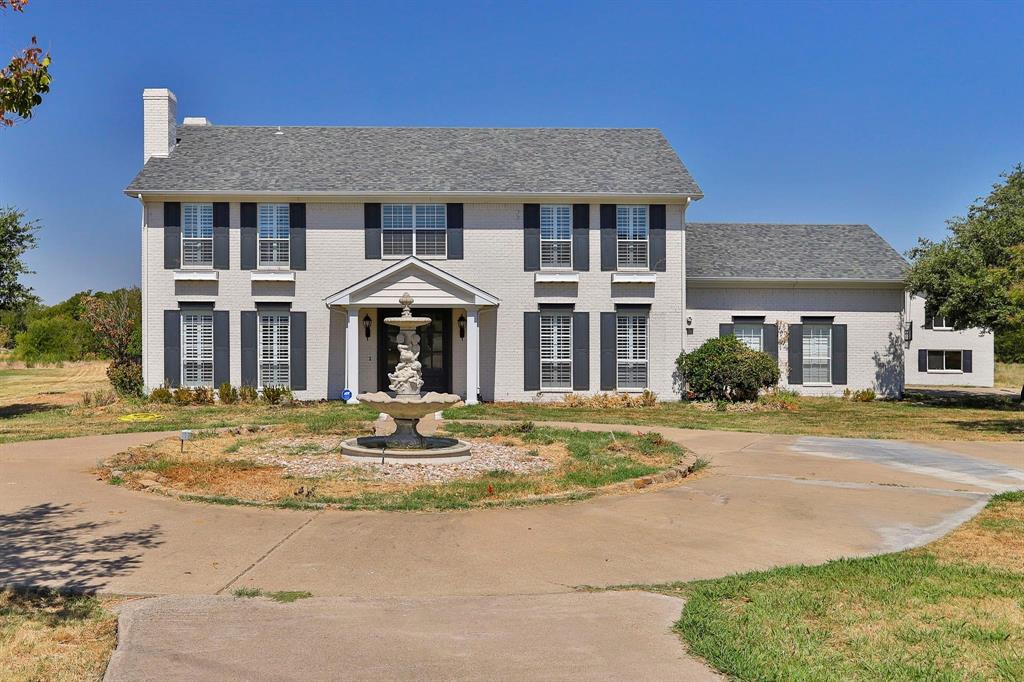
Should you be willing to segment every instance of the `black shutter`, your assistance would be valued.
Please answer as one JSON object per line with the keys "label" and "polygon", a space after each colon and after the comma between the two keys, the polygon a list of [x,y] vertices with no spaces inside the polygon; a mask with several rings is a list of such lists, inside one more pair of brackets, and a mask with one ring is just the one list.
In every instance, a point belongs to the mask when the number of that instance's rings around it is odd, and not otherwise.
{"label": "black shutter", "polygon": [[164,212],[164,269],[178,269],[181,265],[181,204],[177,202],[164,202],[163,206]]}
{"label": "black shutter", "polygon": [[240,206],[240,241],[241,245],[240,266],[241,270],[252,270],[257,268],[257,204],[250,202],[242,202]]}
{"label": "black shutter", "polygon": [[778,326],[774,324],[765,324],[763,327],[763,350],[778,361]]}
{"label": "black shutter", "polygon": [[295,270],[306,270],[306,203],[289,203],[289,231],[290,269]]}
{"label": "black shutter", "polygon": [[962,350],[962,371],[965,373],[973,373],[973,355],[972,350]]}
{"label": "black shutter", "polygon": [[241,352],[241,385],[246,386],[256,387],[258,383],[258,313],[254,310],[249,311],[241,311],[241,328],[240,332]]}
{"label": "black shutter", "polygon": [[649,258],[650,267],[652,271],[664,272],[667,268],[666,221],[666,206],[662,204],[649,205],[649,217],[650,221],[649,238],[650,249]]}
{"label": "black shutter", "polygon": [[601,256],[601,271],[615,271],[617,267],[617,215],[616,204],[600,204],[600,234]]}
{"label": "black shutter", "polygon": [[801,324],[790,324],[789,329],[788,352],[788,383],[791,385],[799,385],[803,383],[802,364],[802,352],[803,330]]}
{"label": "black shutter", "polygon": [[720,323],[719,328],[719,337],[731,336],[734,335],[734,325],[726,323]]}
{"label": "black shutter", "polygon": [[540,204],[523,204],[524,265],[524,271],[540,271]]}
{"label": "black shutter", "polygon": [[843,324],[832,324],[832,385],[843,385],[847,384],[847,325]]}
{"label": "black shutter", "polygon": [[462,203],[448,203],[446,207],[447,232],[446,236],[447,240],[447,258],[450,260],[462,260],[464,257],[464,208]]}
{"label": "black shutter", "polygon": [[600,390],[614,391],[617,385],[616,369],[617,365],[616,344],[616,312],[601,312],[600,317]]}
{"label": "black shutter", "polygon": [[181,375],[181,315],[178,309],[164,310],[164,382],[169,387],[176,387],[180,385]]}
{"label": "black shutter", "polygon": [[364,259],[381,259],[381,203],[364,203]]}
{"label": "black shutter", "polygon": [[573,390],[582,391],[589,390],[589,313],[583,312],[574,312],[572,316],[572,332]]}
{"label": "black shutter", "polygon": [[229,235],[230,213],[230,204],[226,202],[214,202],[213,207],[213,264],[215,269],[230,270],[230,240]]}
{"label": "black shutter", "polygon": [[925,320],[923,325],[925,329],[933,329],[933,317],[926,312]]}
{"label": "black shutter", "polygon": [[572,209],[572,251],[573,269],[578,272],[589,271],[589,244],[590,210],[590,204],[573,204]]}
{"label": "black shutter", "polygon": [[294,312],[290,312],[290,327],[289,331],[290,337],[290,387],[294,390],[306,390],[307,386],[306,368],[307,346],[306,312]]}
{"label": "black shutter", "polygon": [[219,387],[222,383],[230,382],[230,324],[228,311],[214,310],[213,315],[214,357],[214,386]]}
{"label": "black shutter", "polygon": [[524,391],[536,391],[540,389],[540,312],[524,312]]}
{"label": "black shutter", "polygon": [[918,354],[918,372],[927,372],[928,349],[919,349]]}

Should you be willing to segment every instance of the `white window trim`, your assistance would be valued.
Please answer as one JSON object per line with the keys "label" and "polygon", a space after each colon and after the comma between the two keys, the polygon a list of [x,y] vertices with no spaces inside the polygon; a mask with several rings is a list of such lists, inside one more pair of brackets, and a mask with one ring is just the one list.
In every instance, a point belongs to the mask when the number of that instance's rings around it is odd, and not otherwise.
{"label": "white window trim", "polygon": [[736,332],[738,327],[757,327],[759,333],[760,339],[758,351],[764,352],[765,344],[765,323],[761,322],[733,322],[733,335],[743,343],[743,341]]}
{"label": "white window trim", "polygon": [[[573,236],[573,225],[572,204],[542,204],[539,209],[541,214],[540,219],[541,223],[539,249],[540,249],[539,258],[541,271],[570,272],[574,271]],[[565,239],[545,239],[543,236],[543,212],[545,208],[552,210],[560,208],[567,208],[569,215],[569,237]],[[563,243],[568,244],[569,249],[569,264],[566,266],[545,266],[543,256],[543,248],[546,243],[558,244]]]}
{"label": "white window trim", "polygon": [[286,329],[287,327],[286,342],[286,346],[288,349],[288,363],[287,361],[288,382],[283,385],[290,388],[291,384],[291,322],[289,314],[283,311],[279,312],[261,312],[257,311],[257,376],[258,389],[261,390],[266,386],[263,380],[264,349],[263,342],[263,316],[268,315],[279,316],[287,318]]}
{"label": "white window trim", "polygon": [[[391,202],[391,203],[381,205],[381,240],[380,247],[382,260],[401,260],[411,255],[421,260],[448,260],[447,205],[443,203],[422,203],[404,204]],[[399,228],[403,230],[408,229],[412,232],[412,253],[385,255],[384,241],[385,233],[398,230],[391,228],[385,228],[383,222],[384,206],[400,206],[408,205],[413,207],[413,221],[412,228]],[[417,251],[417,244],[416,235],[417,231],[432,232],[443,232],[445,236],[444,241],[445,250],[443,254],[420,255]],[[443,206],[445,222],[444,226],[440,228],[420,228],[416,226],[416,220],[419,209],[426,206]]]}
{"label": "white window trim", "polygon": [[[946,320],[944,317],[936,316],[931,316],[932,325],[931,329],[935,331],[954,331],[953,327],[946,324]],[[943,325],[939,327],[936,323],[937,319],[942,319]]]}
{"label": "white window trim", "polygon": [[[828,364],[829,378],[829,382],[809,382],[805,380],[802,385],[809,387],[830,387],[834,386],[833,377],[833,337],[831,325],[818,323],[804,325],[804,334],[802,342],[807,339],[806,331],[806,327],[811,326],[819,326],[828,328],[828,354],[827,358]],[[803,365],[806,358],[806,354],[802,345],[801,350],[801,372],[805,372]]]}
{"label": "white window trim", "polygon": [[[622,271],[647,272],[651,270],[650,237],[650,218],[649,205],[621,204],[616,206],[616,269]],[[618,235],[618,212],[620,207],[632,209],[640,207],[644,208],[646,231],[647,237],[643,240],[637,239],[621,239]],[[622,243],[644,243],[646,246],[646,265],[642,266],[623,266],[619,261],[619,245]]]}
{"label": "white window trim", "polygon": [[[543,384],[543,378],[544,374],[543,370],[545,361],[543,357],[543,351],[539,353],[540,357],[539,364],[540,392],[545,393],[569,393],[573,392],[573,384],[574,370],[573,359],[574,325],[573,315],[570,309],[555,311],[549,311],[546,315],[565,315],[569,317],[569,357],[568,361],[569,367],[569,386],[545,387]],[[550,362],[564,363],[567,361],[561,360],[549,361]],[[546,314],[542,310],[541,319]],[[543,338],[541,335],[541,344],[543,347]]]}
{"label": "white window trim", "polygon": [[[622,312],[616,312],[616,370],[615,374],[616,382],[616,391],[623,393],[641,393],[649,389],[650,383],[650,315],[646,312],[636,312],[632,313]],[[618,357],[618,319],[621,317],[642,317],[646,318],[645,330],[646,336],[644,347],[646,356],[644,360],[620,360]],[[619,367],[620,363],[639,364],[645,364],[645,370],[646,380],[644,387],[619,387]]]}
{"label": "white window trim", "polygon": [[[209,202],[190,202],[181,204],[181,222],[179,244],[179,259],[182,270],[213,270],[216,257],[214,253],[213,220],[213,204]],[[211,217],[211,235],[209,238],[203,237],[185,237],[185,210],[186,206],[209,206]],[[186,241],[191,242],[209,242],[210,246],[210,260],[209,264],[185,264],[185,245]]]}
{"label": "white window trim", "polygon": [[[926,353],[939,352],[943,353],[943,369],[932,369],[928,368],[928,363],[926,357],[926,374],[964,374],[963,367],[963,359],[964,349],[926,349]],[[946,361],[945,354],[948,353],[960,353],[960,369],[945,369]]]}
{"label": "white window trim", "polygon": [[[213,388],[216,376],[215,363],[214,335],[215,331],[213,310],[190,310],[184,309],[179,312],[180,318],[180,385],[189,388],[206,387]],[[186,345],[186,327],[185,318],[189,315],[210,316],[210,343],[209,347],[210,359],[210,383],[186,383],[186,364],[187,360]]]}
{"label": "white window trim", "polygon": [[[259,218],[257,218],[257,269],[262,270],[290,270],[291,266],[290,262],[291,258],[291,242],[290,213],[289,216],[289,224],[287,228],[288,237],[284,239],[278,238],[265,238],[260,236],[259,225]],[[284,263],[265,264],[262,260],[262,242],[287,242],[288,262]],[[275,213],[277,207],[286,206],[286,213],[289,213],[288,204],[272,203],[262,203],[257,205],[257,216],[259,216],[260,207],[268,205],[275,207]]]}

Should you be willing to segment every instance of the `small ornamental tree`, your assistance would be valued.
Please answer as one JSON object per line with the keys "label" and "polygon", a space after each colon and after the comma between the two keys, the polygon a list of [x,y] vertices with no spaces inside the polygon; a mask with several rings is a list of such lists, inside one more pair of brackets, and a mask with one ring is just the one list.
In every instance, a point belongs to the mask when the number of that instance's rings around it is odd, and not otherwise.
{"label": "small ornamental tree", "polygon": [[84,298],[82,302],[84,309],[83,317],[91,326],[104,355],[113,360],[106,373],[113,386],[120,395],[137,396],[142,395],[143,387],[141,367],[141,296],[138,287],[116,291],[102,297],[90,296]]}
{"label": "small ornamental tree", "polygon": [[685,384],[686,390],[695,397],[701,399],[738,401],[755,399],[760,391],[777,385],[780,377],[777,361],[766,353],[751,350],[734,336],[711,338],[691,353],[681,353],[676,362],[679,376]]}

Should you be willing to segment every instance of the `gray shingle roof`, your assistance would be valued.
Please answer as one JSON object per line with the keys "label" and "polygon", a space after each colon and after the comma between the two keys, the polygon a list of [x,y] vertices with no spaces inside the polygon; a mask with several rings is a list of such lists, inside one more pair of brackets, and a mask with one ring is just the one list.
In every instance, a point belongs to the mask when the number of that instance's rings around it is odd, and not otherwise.
{"label": "gray shingle roof", "polygon": [[807,279],[902,280],[908,263],[868,225],[809,225],[775,224],[688,223],[686,227],[686,261],[688,278]]}
{"label": "gray shingle roof", "polygon": [[468,192],[662,194],[701,195],[700,189],[659,129],[308,127],[284,127],[279,135],[277,127],[179,126],[179,143],[167,158],[151,158],[125,192],[167,191],[240,192]]}

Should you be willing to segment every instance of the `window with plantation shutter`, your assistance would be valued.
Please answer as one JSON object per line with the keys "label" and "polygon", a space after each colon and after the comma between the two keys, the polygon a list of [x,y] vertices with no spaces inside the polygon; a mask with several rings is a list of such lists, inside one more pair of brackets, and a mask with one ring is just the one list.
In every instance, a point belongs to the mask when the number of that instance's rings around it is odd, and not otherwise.
{"label": "window with plantation shutter", "polygon": [[649,236],[648,205],[619,205],[616,209],[617,249],[617,267],[621,270],[649,270]]}
{"label": "window with plantation shutter", "polygon": [[803,352],[803,381],[804,385],[813,384],[831,384],[832,324],[804,324],[802,348]]}
{"label": "window with plantation shutter", "polygon": [[259,313],[259,387],[278,386],[286,387],[290,386],[290,332],[289,326],[290,316],[288,312]]}
{"label": "window with plantation shutter", "polygon": [[182,253],[181,263],[183,267],[213,267],[213,203],[191,204],[182,204],[181,213],[182,223],[181,227]]}
{"label": "window with plantation shutter", "polygon": [[541,389],[572,389],[572,314],[568,311],[563,312],[543,312],[540,316],[540,337]]}
{"label": "window with plantation shutter", "polygon": [[192,387],[213,385],[214,371],[214,327],[212,311],[192,312],[183,310],[181,328],[182,385]]}
{"label": "window with plantation shutter", "polygon": [[572,211],[570,205],[540,205],[540,225],[541,269],[572,269]]}
{"label": "window with plantation shutter", "polygon": [[387,257],[415,255],[422,257],[446,257],[447,217],[446,204],[382,204],[382,256]]}
{"label": "window with plantation shutter", "polygon": [[259,204],[257,209],[258,243],[258,267],[277,268],[285,268],[290,267],[290,229],[289,204]]}
{"label": "window with plantation shutter", "polygon": [[644,313],[619,313],[616,318],[616,332],[617,386],[618,390],[645,389],[648,384],[648,315]]}

